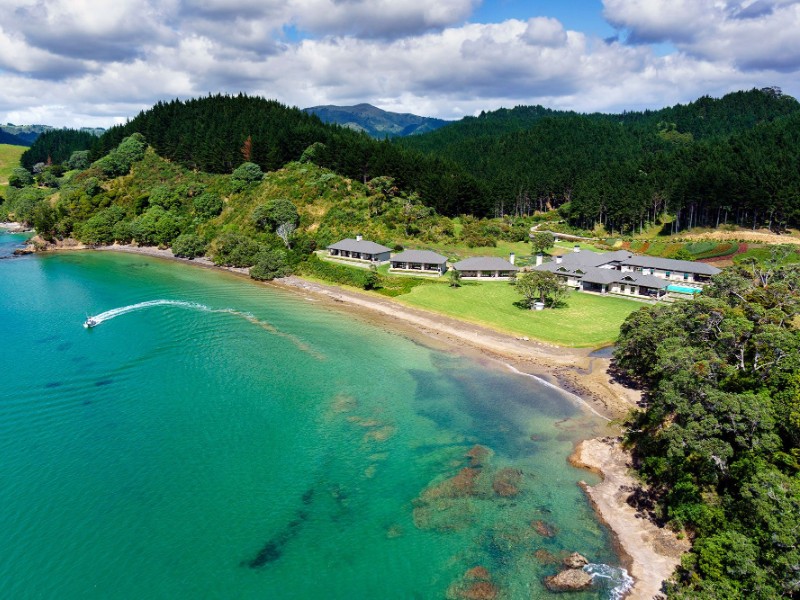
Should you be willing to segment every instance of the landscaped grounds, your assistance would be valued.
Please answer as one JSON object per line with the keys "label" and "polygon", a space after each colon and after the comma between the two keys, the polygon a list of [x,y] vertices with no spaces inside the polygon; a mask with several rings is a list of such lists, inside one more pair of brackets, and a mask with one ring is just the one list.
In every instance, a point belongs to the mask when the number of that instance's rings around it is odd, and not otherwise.
{"label": "landscaped grounds", "polygon": [[583,293],[573,292],[569,294],[564,307],[534,311],[516,306],[522,297],[508,282],[469,282],[455,289],[443,283],[418,286],[396,299],[411,306],[429,310],[521,336],[561,345],[576,347],[592,347],[613,343],[619,332],[620,326],[628,315],[643,306],[641,302],[615,297],[604,297]]}

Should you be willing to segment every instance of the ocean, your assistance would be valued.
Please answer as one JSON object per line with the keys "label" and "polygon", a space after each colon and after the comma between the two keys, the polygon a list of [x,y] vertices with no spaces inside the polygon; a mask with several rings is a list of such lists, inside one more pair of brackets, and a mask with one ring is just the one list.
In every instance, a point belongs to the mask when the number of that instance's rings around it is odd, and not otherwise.
{"label": "ocean", "polygon": [[[563,554],[577,550],[594,564],[596,587],[571,598],[617,598],[625,582],[607,530],[597,520],[577,481],[597,482],[593,474],[570,467],[565,461],[577,439],[603,432],[604,424],[568,396],[499,365],[433,349],[309,298],[219,272],[141,256],[101,252],[74,252],[0,259],[0,311],[3,374],[0,407],[0,597],[16,599],[305,598],[461,598],[492,589],[498,598],[548,598],[542,577],[557,572]],[[0,233],[0,255],[6,255],[23,237]],[[88,314],[98,317],[96,328],[82,327]]]}

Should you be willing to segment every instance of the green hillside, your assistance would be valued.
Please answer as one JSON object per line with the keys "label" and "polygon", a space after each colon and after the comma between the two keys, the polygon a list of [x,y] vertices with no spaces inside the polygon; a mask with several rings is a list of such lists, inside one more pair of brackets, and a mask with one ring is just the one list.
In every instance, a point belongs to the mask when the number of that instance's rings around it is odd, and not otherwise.
{"label": "green hillside", "polygon": [[771,88],[730,94],[720,99],[702,98],[692,103],[654,111],[582,115],[536,107],[520,107],[470,117],[428,134],[397,140],[396,144],[453,161],[474,175],[485,188],[495,214],[525,214],[557,208],[573,226],[589,230],[601,225],[608,231],[631,233],[659,220],[661,213],[673,214],[672,230],[729,223],[776,228],[800,224],[800,180],[795,166],[800,162],[800,103]]}
{"label": "green hillside", "polygon": [[17,145],[0,144],[0,196],[4,196],[4,192],[8,189],[8,179],[11,174],[12,170],[20,164],[20,158],[26,147]]}
{"label": "green hillside", "polygon": [[93,147],[93,158],[98,159],[133,133],[141,133],[160,155],[189,168],[214,173],[230,173],[247,160],[257,164],[265,171],[273,171],[290,162],[305,159],[362,183],[379,176],[391,176],[402,189],[417,193],[423,202],[442,214],[455,215],[463,213],[483,215],[489,211],[482,187],[468,172],[447,160],[429,156],[385,142],[381,142],[346,128],[323,123],[316,116],[258,97],[217,95],[198,99],[157,104],[125,124],[109,129]]}

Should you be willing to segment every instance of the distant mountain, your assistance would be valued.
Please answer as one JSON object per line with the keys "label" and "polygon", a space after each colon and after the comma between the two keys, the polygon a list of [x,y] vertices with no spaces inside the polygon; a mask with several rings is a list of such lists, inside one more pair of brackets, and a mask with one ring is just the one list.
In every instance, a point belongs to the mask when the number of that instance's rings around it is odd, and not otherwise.
{"label": "distant mountain", "polygon": [[47,125],[36,124],[32,125],[15,125],[11,123],[7,123],[6,125],[0,125],[0,131],[10,134],[23,141],[23,145],[30,146],[38,137],[42,133],[54,129],[54,127]]}
{"label": "distant mountain", "polygon": [[[53,130],[58,128],[52,126],[39,124],[27,125],[15,125],[10,122],[5,125],[0,125],[0,139],[4,139],[2,135],[4,133],[14,136],[20,141],[16,142],[9,141],[1,143],[30,146],[42,133]],[[86,132],[98,137],[105,132],[105,128],[96,128],[84,127],[77,130]]]}
{"label": "distant mountain", "polygon": [[9,133],[1,129],[0,130],[0,144],[4,144],[20,146],[30,146],[30,142],[23,138]]}
{"label": "distant mountain", "polygon": [[330,105],[311,107],[302,110],[317,115],[323,122],[338,124],[357,131],[362,131],[375,138],[381,139],[387,137],[402,137],[434,131],[450,122],[430,117],[423,117],[406,113],[396,113],[385,111],[369,104],[363,103],[353,106],[340,106]]}

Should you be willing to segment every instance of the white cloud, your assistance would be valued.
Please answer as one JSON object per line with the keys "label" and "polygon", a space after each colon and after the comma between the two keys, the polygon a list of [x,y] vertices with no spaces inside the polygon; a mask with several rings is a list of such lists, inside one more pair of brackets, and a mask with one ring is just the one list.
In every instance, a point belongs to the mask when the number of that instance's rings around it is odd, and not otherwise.
{"label": "white cloud", "polygon": [[[0,119],[19,123],[25,115],[54,124],[111,124],[161,100],[221,92],[258,94],[297,106],[370,102],[390,110],[450,118],[517,104],[536,104],[585,111],[658,107],[743,88],[779,85],[789,94],[798,94],[800,0],[724,2],[720,0],[604,0],[606,18],[627,33],[625,42],[607,42],[565,27],[558,20],[540,16],[491,24],[467,22],[477,0],[443,0],[435,5],[427,1],[303,0],[119,0],[104,13],[87,0],[9,0],[14,3],[0,27]],[[666,56],[658,56],[646,41],[669,41],[679,49]],[[316,35],[297,41],[283,32],[291,26]],[[40,15],[38,30],[24,18]]]}
{"label": "white cloud", "polygon": [[800,70],[800,5],[799,0],[604,0],[604,14],[611,24],[628,32],[628,41],[634,43],[671,42],[681,51],[704,60],[711,60],[724,64],[732,64],[743,70],[771,69],[784,72]]}
{"label": "white cloud", "polygon": [[289,0],[292,22],[300,28],[317,34],[328,35],[351,35],[367,38],[396,38],[442,28],[463,22],[472,12],[480,0],[402,0]]}

